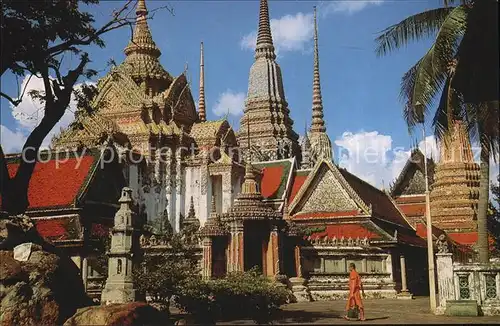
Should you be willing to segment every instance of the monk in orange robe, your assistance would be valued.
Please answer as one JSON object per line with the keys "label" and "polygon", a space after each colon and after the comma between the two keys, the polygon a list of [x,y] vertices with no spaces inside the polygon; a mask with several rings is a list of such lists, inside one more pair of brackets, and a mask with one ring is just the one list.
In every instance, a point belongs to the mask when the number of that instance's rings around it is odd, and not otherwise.
{"label": "monk in orange robe", "polygon": [[[361,296],[361,292],[364,298],[364,291],[360,276],[357,271],[354,263],[350,263],[349,266],[350,273],[349,278],[349,295],[348,300],[346,306],[346,311],[348,311],[356,306],[358,307],[359,311],[359,320],[365,321],[364,308]],[[346,320],[349,317],[345,316]]]}

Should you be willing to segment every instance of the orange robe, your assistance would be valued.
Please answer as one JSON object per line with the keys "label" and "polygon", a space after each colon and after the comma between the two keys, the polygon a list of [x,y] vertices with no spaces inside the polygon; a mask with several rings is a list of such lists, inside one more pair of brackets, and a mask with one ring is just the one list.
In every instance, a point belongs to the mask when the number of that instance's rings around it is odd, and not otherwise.
{"label": "orange robe", "polygon": [[346,311],[352,308],[354,308],[354,306],[358,306],[359,310],[364,308],[363,303],[361,297],[361,279],[359,275],[356,270],[352,270],[350,273],[349,280],[349,295],[346,307]]}

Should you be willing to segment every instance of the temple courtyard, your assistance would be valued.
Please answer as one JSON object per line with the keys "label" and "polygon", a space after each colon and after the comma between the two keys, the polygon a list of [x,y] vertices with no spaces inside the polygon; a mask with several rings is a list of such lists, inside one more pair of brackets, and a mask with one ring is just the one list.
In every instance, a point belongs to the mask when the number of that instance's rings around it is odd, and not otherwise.
{"label": "temple courtyard", "polygon": [[[393,324],[463,324],[500,324],[500,318],[496,316],[464,317],[459,317],[437,316],[430,313],[428,297],[417,297],[412,300],[384,299],[368,299],[364,301],[367,321],[363,322],[353,321],[352,322],[341,319],[344,313],[345,301],[341,300],[294,303],[283,306],[282,310],[272,324],[380,324],[384,325]],[[237,321],[227,321],[216,323],[222,325],[250,325],[255,323],[250,320],[239,320]]]}

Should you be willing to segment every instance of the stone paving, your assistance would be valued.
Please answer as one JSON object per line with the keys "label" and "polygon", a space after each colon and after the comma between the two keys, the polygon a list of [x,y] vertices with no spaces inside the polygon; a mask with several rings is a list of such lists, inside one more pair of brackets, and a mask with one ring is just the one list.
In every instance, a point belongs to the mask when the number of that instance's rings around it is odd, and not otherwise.
{"label": "stone paving", "polygon": [[[384,325],[393,324],[465,324],[500,324],[500,316],[462,317],[435,316],[429,312],[429,300],[425,297],[418,297],[412,300],[382,299],[370,299],[364,301],[367,319],[365,322],[355,321],[347,321],[340,317],[344,314],[345,302],[340,300],[334,301],[322,301],[290,304],[283,307],[283,311],[280,312],[273,324],[380,324]],[[249,320],[222,322],[216,324],[225,325],[249,325],[254,323]]]}

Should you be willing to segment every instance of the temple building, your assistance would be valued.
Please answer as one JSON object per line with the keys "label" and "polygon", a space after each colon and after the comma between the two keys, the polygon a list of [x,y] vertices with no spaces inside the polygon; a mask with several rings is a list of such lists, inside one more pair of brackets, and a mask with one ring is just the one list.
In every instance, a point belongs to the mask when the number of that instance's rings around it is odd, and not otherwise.
{"label": "temple building", "polygon": [[[132,39],[124,50],[126,58],[97,83],[98,94],[93,103],[94,111],[78,110],[73,123],[53,139],[51,152],[37,164],[30,183],[28,215],[32,217],[40,234],[57,245],[66,248],[80,267],[84,278],[94,271],[88,262],[95,239],[105,236],[112,226],[122,187],[131,188],[132,208],[143,225],[165,217],[175,232],[181,232],[186,226],[200,228],[198,232],[202,275],[206,278],[223,276],[227,273],[258,268],[264,275],[280,280],[293,279],[299,298],[318,300],[347,296],[349,262],[354,262],[364,281],[366,295],[373,297],[394,297],[400,292],[420,293],[426,289],[426,242],[419,232],[425,210],[422,182],[424,175],[422,164],[409,161],[390,193],[376,188],[333,163],[332,144],[327,134],[320,80],[318,28],[315,8],[314,15],[314,50],[311,123],[300,144],[286,100],[281,69],[276,61],[269,17],[268,0],[260,0],[257,41],[254,61],[250,69],[245,107],[237,133],[226,119],[208,120],[206,111],[203,42],[200,51],[200,77],[197,109],[185,74],[173,78],[159,61],[161,53],[154,41],[147,20],[148,11],[144,0],[138,0],[136,10],[137,20]],[[429,167],[437,226],[454,233],[453,225],[473,232],[475,198],[470,189],[478,184],[474,176],[478,169],[467,154],[462,161],[452,166],[440,163],[434,175],[432,163]],[[8,168],[11,174],[15,173],[20,155],[10,155]],[[158,244],[156,239],[143,236],[140,245],[148,248]],[[447,207],[449,191],[460,191],[460,197]],[[458,131],[453,141],[466,142],[466,137]],[[411,158],[424,155],[415,150]],[[67,160],[59,163],[62,154]]]}

